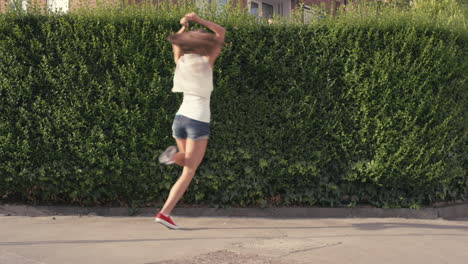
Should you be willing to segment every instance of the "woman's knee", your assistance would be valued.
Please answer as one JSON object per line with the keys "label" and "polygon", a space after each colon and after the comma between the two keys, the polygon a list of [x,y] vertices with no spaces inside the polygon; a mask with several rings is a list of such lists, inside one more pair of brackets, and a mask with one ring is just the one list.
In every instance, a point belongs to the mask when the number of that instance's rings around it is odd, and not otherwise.
{"label": "woman's knee", "polygon": [[175,163],[182,167],[185,166],[185,153],[181,152],[177,152],[179,153],[176,153],[174,157]]}
{"label": "woman's knee", "polygon": [[199,166],[201,162],[201,158],[193,153],[185,153],[184,167],[188,167],[194,169],[195,169]]}

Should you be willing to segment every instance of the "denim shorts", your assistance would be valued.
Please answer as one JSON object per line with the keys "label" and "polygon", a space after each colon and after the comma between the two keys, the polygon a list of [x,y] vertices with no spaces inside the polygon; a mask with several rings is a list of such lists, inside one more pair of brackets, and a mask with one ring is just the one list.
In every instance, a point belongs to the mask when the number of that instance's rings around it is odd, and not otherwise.
{"label": "denim shorts", "polygon": [[174,119],[172,127],[173,133],[173,137],[177,139],[191,139],[193,140],[208,139],[210,135],[210,124],[208,123],[192,119],[182,115],[176,115]]}

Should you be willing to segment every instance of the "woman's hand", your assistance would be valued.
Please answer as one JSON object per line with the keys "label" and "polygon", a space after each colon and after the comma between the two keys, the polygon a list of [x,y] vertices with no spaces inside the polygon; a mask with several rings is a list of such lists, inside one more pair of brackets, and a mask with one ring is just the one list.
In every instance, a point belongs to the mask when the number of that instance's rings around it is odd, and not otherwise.
{"label": "woman's hand", "polygon": [[187,14],[183,17],[185,18],[189,21],[191,22],[195,22],[200,18],[195,14],[197,13],[192,12]]}
{"label": "woman's hand", "polygon": [[184,18],[181,18],[180,23],[181,25],[188,28],[189,27],[189,23],[187,22],[189,22],[187,18],[186,17],[182,17]]}

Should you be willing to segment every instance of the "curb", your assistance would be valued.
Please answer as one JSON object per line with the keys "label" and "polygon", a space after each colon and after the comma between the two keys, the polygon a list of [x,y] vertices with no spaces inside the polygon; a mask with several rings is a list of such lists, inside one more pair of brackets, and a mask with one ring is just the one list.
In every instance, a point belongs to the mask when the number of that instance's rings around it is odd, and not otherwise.
{"label": "curb", "polygon": [[[196,217],[249,217],[272,218],[402,218],[425,219],[435,219],[439,218],[448,219],[452,219],[468,217],[468,203],[450,205],[442,207],[415,209],[393,209],[371,208],[291,208],[285,207],[260,209],[259,208],[177,208],[173,210],[173,215],[177,216]],[[154,216],[157,210],[154,208],[137,208],[115,207],[86,207],[64,206],[37,206],[0,204],[0,216],[40,216],[63,215],[81,215],[104,216]]]}

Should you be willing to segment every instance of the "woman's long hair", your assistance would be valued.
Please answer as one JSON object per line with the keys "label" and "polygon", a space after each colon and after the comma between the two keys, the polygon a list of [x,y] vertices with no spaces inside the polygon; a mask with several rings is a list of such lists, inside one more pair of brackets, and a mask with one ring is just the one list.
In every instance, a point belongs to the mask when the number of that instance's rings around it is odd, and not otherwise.
{"label": "woman's long hair", "polygon": [[184,53],[194,53],[202,55],[207,55],[211,53],[215,48],[219,48],[224,44],[217,39],[214,34],[208,32],[200,29],[195,29],[197,30],[193,30],[177,34],[172,34],[168,37],[168,41],[175,45],[180,47]]}

